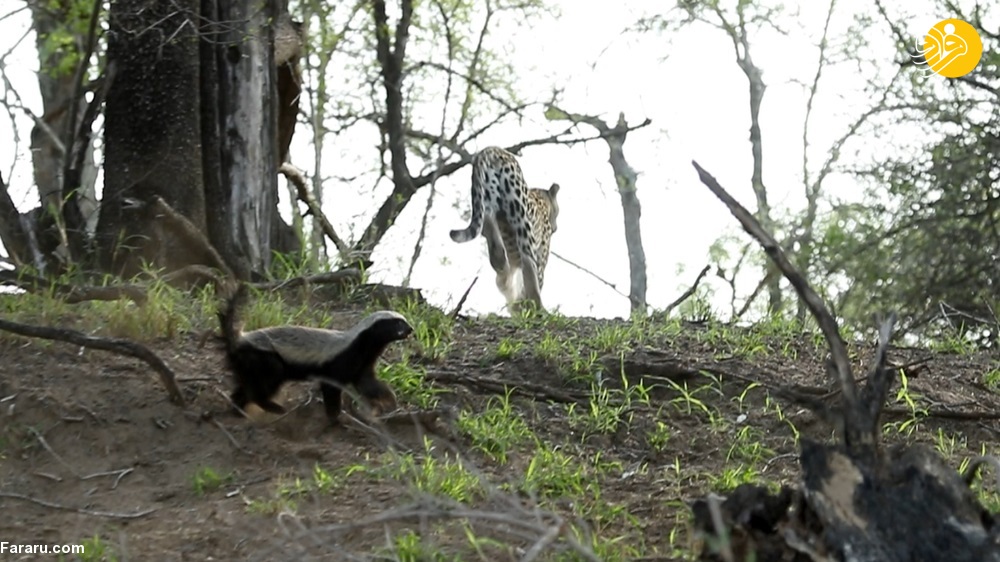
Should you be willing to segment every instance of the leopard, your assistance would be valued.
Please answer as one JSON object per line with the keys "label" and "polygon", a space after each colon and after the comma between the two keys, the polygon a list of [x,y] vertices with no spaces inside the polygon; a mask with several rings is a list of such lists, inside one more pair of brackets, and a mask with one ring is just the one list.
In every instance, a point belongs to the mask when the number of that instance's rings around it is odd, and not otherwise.
{"label": "leopard", "polygon": [[472,158],[471,217],[468,228],[451,230],[450,235],[454,242],[463,243],[473,240],[481,234],[486,239],[489,261],[496,274],[496,285],[505,298],[509,312],[523,311],[525,302],[531,302],[536,310],[544,311],[541,296],[545,270],[550,252],[551,238],[557,229],[559,184],[553,183],[548,189],[534,188],[529,189],[516,156],[501,147],[490,146],[481,150]]}

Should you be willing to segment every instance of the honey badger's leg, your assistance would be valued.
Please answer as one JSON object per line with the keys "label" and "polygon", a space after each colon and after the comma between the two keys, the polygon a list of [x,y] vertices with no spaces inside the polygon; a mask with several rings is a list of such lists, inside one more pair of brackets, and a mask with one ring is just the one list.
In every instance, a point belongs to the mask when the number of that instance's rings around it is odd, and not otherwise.
{"label": "honey badger's leg", "polygon": [[245,386],[239,385],[230,393],[230,400],[235,409],[235,413],[240,414],[245,413],[247,405],[249,404],[249,400]]}
{"label": "honey badger's leg", "polygon": [[389,385],[375,376],[374,373],[369,373],[362,376],[354,385],[359,394],[365,398],[369,403],[371,407],[373,416],[377,416],[396,409],[397,405],[397,400],[394,392]]}
{"label": "honey badger's leg", "polygon": [[323,399],[325,412],[330,423],[335,425],[339,423],[339,416],[342,406],[341,402],[342,391],[338,383],[331,380],[320,379],[320,388]]}
{"label": "honey badger's leg", "polygon": [[245,410],[246,400],[255,403],[263,409],[268,412],[280,415],[288,412],[285,408],[273,401],[273,397],[277,394],[286,377],[284,364],[280,358],[271,353],[243,351],[240,356],[240,363],[238,367],[242,373],[238,383],[238,387],[234,390],[234,401],[239,405],[238,400],[244,400],[244,404],[240,405]]}

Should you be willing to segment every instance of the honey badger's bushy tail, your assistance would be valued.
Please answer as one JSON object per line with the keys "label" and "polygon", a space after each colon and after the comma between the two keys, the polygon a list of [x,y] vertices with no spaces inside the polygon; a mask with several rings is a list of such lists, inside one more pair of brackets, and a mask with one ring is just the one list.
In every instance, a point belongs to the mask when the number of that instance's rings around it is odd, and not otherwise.
{"label": "honey badger's bushy tail", "polygon": [[237,288],[226,300],[224,304],[217,312],[221,331],[226,343],[227,352],[231,353],[234,352],[237,341],[241,334],[241,329],[237,326],[239,322],[239,308],[246,300],[248,289],[246,284],[240,283]]}

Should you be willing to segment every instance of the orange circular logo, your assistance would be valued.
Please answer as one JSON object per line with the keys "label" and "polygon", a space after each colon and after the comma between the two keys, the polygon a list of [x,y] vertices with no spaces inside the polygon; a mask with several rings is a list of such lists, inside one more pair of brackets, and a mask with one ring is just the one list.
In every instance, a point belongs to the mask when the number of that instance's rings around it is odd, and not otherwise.
{"label": "orange circular logo", "polygon": [[930,70],[942,76],[953,78],[964,76],[974,70],[980,61],[983,49],[982,40],[973,26],[963,20],[953,18],[940,21],[931,28],[925,36],[921,52]]}

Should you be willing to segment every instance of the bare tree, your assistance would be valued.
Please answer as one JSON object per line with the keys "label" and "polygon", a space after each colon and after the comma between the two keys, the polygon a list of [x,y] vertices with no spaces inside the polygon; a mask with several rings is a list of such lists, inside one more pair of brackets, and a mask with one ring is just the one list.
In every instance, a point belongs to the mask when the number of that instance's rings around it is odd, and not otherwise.
{"label": "bare tree", "polygon": [[[645,253],[642,242],[640,218],[641,218],[641,207],[636,190],[637,174],[625,159],[623,148],[627,133],[631,129],[625,119],[624,114],[620,113],[616,124],[612,127],[597,117],[567,112],[552,105],[546,113],[547,118],[551,120],[568,120],[576,124],[583,123],[595,128],[609,147],[609,159],[615,178],[622,205],[626,243],[630,266],[630,288],[629,299],[632,312],[644,314],[647,306],[646,301],[647,279]],[[651,121],[647,118],[639,127],[647,126]]]}

